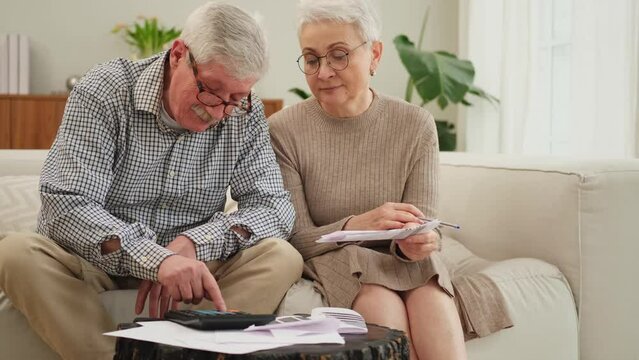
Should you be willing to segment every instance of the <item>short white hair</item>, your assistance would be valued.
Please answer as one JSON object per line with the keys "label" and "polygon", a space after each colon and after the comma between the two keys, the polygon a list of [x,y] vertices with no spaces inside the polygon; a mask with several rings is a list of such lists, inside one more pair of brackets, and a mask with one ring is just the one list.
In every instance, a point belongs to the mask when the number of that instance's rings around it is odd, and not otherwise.
{"label": "short white hair", "polygon": [[196,9],[188,16],[180,37],[189,48],[196,62],[200,63],[215,62],[224,66],[230,75],[238,79],[254,78],[259,79],[265,74],[268,68],[268,53],[266,37],[263,30],[256,19],[238,7],[228,4],[212,2],[208,2]]}
{"label": "short white hair", "polygon": [[381,40],[381,21],[378,13],[374,5],[368,0],[300,0],[298,8],[298,36],[305,24],[327,21],[342,24],[353,24],[364,40],[370,43]]}

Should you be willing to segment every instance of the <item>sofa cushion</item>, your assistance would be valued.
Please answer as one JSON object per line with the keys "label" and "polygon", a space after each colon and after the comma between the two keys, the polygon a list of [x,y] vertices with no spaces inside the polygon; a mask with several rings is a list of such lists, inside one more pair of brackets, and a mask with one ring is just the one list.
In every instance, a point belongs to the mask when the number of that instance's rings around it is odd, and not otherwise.
{"label": "sofa cushion", "polygon": [[315,289],[312,281],[307,279],[300,279],[294,284],[290,288],[280,303],[276,313],[277,316],[281,316],[299,314],[303,313],[310,314],[312,309],[318,307],[326,307],[328,304],[320,293]]}
{"label": "sofa cushion", "polygon": [[4,234],[10,231],[35,231],[36,227],[38,212],[41,204],[38,190],[39,176],[0,176],[0,235]]}
{"label": "sofa cushion", "polygon": [[[445,235],[442,245],[441,258],[450,270],[452,278],[475,274],[484,274],[495,282],[506,302],[514,326],[497,332],[487,337],[473,339],[466,343],[467,350],[474,360],[507,359],[532,360],[541,359],[578,359],[577,316],[574,300],[568,283],[557,267],[541,260],[529,258],[517,258],[499,261],[489,261],[475,255],[461,243]],[[543,342],[544,346],[538,346]]]}

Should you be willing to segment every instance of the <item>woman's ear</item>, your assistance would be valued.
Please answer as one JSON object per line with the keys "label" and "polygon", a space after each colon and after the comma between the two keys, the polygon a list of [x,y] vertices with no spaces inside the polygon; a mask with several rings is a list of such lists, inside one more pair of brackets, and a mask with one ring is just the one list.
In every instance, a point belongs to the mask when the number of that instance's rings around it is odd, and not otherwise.
{"label": "woman's ear", "polygon": [[376,71],[382,56],[383,50],[383,43],[380,41],[373,41],[371,51],[372,49],[372,57],[371,61],[370,70],[371,76],[372,74],[373,76]]}

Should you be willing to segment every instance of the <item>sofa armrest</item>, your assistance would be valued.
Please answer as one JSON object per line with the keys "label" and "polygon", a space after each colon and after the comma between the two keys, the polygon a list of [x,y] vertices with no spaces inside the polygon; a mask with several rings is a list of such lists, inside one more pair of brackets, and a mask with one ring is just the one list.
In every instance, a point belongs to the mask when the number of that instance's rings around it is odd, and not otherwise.
{"label": "sofa armrest", "polygon": [[[588,160],[457,153],[442,153],[440,184],[440,219],[461,224],[463,230],[455,232],[446,230],[448,235],[458,240],[475,253],[485,258],[497,260],[515,257],[532,257],[544,260],[559,267],[570,283],[580,314],[581,340],[594,345],[589,354],[597,353],[596,345],[606,343],[608,348],[618,347],[620,359],[630,353],[639,353],[639,345],[632,339],[636,320],[639,316],[639,310],[634,304],[639,303],[639,289],[636,285],[637,262],[636,258],[639,253],[639,233],[633,226],[639,212],[639,160]],[[601,334],[606,334],[606,341],[601,340]]]}

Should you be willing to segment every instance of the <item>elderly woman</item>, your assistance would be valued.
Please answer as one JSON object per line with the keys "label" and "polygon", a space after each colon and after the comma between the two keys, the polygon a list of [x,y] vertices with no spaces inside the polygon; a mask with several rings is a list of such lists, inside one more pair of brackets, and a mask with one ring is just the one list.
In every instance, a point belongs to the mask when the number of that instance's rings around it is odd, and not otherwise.
{"label": "elderly woman", "polygon": [[361,0],[322,1],[318,0],[302,0],[300,4],[299,39],[302,54],[297,61],[314,97],[283,110],[270,118],[271,139],[283,174],[285,186],[291,193],[297,216],[291,242],[305,259],[305,276],[311,278],[331,306],[352,308],[362,314],[367,322],[404,330],[409,335],[412,358],[431,359],[466,359],[464,336],[453,297],[454,291],[447,269],[438,254],[441,239],[438,232],[432,231],[395,241],[341,245],[314,242],[322,235],[339,230],[375,230],[413,227],[435,216],[438,191],[438,142],[434,119],[425,109],[379,93],[369,87],[382,55],[378,15],[370,4]]}

